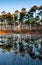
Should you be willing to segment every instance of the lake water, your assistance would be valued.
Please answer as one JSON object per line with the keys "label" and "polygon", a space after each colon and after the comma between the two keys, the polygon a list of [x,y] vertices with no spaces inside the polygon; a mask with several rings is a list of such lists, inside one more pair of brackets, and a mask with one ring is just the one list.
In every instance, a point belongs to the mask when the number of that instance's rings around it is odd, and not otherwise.
{"label": "lake water", "polygon": [[[7,47],[5,50],[5,46],[1,46],[3,47],[0,47],[0,65],[42,65],[42,61],[40,59],[36,58],[37,59],[32,59],[28,53],[27,52],[23,54],[22,55],[19,51],[19,53],[15,53],[15,50],[13,50],[14,46],[13,46],[10,51],[9,47],[7,51]],[[18,36],[20,38],[24,38],[28,36],[26,35],[21,35],[17,34],[19,35],[14,34],[13,36],[15,37]],[[6,38],[5,38],[7,41],[7,38],[9,35],[8,36],[6,35],[5,34]],[[29,36],[30,38],[32,37],[30,36]],[[20,40],[20,39],[19,38],[19,40]],[[18,47],[19,49],[19,46]]]}
{"label": "lake water", "polygon": [[21,55],[21,53],[17,53],[17,55],[14,51],[14,50],[11,49],[10,51],[5,50],[3,53],[3,49],[0,48],[0,65],[42,65],[42,61],[37,58],[36,59],[32,59],[27,52],[26,54],[25,52],[25,55]]}

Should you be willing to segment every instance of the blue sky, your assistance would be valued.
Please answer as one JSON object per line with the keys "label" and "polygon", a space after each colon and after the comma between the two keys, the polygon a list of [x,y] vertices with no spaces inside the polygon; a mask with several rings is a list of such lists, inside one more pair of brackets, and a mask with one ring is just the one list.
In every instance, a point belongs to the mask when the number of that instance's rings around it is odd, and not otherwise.
{"label": "blue sky", "polygon": [[14,12],[16,9],[21,10],[23,7],[27,9],[28,10],[34,5],[40,6],[41,4],[42,6],[42,0],[0,0],[0,12],[4,10],[7,12],[10,11],[10,12]]}

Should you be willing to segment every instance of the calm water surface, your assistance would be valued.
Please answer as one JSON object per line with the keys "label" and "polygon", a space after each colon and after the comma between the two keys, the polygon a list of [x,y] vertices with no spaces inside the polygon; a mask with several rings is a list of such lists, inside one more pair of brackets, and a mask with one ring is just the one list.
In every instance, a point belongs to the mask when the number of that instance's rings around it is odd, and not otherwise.
{"label": "calm water surface", "polygon": [[19,53],[17,54],[13,51],[15,50],[7,51],[8,50],[3,51],[0,47],[0,65],[42,65],[42,60],[41,62],[38,58],[34,59],[31,58],[28,53],[24,53],[26,54],[23,56]]}

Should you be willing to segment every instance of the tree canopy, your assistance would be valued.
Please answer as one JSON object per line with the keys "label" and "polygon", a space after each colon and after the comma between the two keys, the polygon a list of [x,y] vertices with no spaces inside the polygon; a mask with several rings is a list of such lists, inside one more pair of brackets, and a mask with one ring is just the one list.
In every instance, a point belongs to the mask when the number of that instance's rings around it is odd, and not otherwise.
{"label": "tree canopy", "polygon": [[[28,24],[35,25],[39,25],[37,24],[42,25],[42,5],[38,7],[38,6],[35,5],[32,7],[31,8],[29,11],[26,11],[26,8],[22,8],[21,11],[15,10],[15,12],[11,14],[9,11],[8,13],[4,11],[1,12],[0,17],[0,22],[3,22],[1,23],[6,22],[10,25],[14,24],[12,25],[16,24],[14,25],[18,24],[17,25],[21,24],[25,24],[30,25]],[[37,13],[35,12],[38,11]]]}

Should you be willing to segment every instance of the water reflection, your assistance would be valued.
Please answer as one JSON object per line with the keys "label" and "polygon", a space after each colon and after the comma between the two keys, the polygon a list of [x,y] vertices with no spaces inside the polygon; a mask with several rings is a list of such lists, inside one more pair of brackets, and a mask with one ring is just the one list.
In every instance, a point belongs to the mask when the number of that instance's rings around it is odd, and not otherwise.
{"label": "water reflection", "polygon": [[[39,38],[33,39],[31,39],[31,36],[25,36],[24,34],[24,38],[22,34],[22,36],[20,35],[19,37],[19,34],[17,38],[17,36],[13,37],[14,36],[10,37],[10,35],[8,38],[6,34],[5,36],[7,37],[2,36],[2,40],[1,38],[0,43],[1,41],[0,46],[0,65],[42,65],[42,47],[41,38],[37,39]],[[34,38],[35,38],[35,37],[34,36]]]}
{"label": "water reflection", "polygon": [[5,50],[5,46],[1,46],[0,51],[0,65],[42,65],[42,61],[37,58],[33,59],[32,58],[27,52],[21,52],[21,53],[16,50],[17,49],[13,50],[13,46],[12,46],[7,49],[7,46]]}

